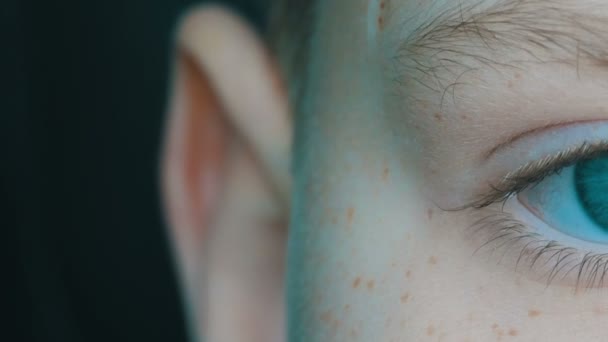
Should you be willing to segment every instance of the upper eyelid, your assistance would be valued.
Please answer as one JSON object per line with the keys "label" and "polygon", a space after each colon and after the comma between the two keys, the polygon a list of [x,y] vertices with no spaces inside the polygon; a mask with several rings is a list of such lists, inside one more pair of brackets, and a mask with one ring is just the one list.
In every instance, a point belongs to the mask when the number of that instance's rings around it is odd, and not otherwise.
{"label": "upper eyelid", "polygon": [[608,140],[602,140],[598,142],[588,142],[586,141],[581,145],[568,148],[557,153],[547,156],[535,161],[526,164],[514,171],[508,174],[504,178],[505,180],[525,178],[533,174],[549,172],[551,169],[567,167],[579,161],[593,158],[608,151]]}
{"label": "upper eyelid", "polygon": [[598,142],[585,142],[580,145],[568,148],[559,152],[525,164],[501,178],[499,182],[491,185],[491,190],[463,207],[458,209],[473,208],[483,208],[497,202],[503,201],[510,197],[512,194],[517,193],[541,181],[548,176],[555,173],[564,168],[572,165],[582,160],[592,159],[599,155],[608,153],[608,140],[602,140]]}
{"label": "upper eyelid", "polygon": [[520,132],[514,134],[509,136],[501,142],[497,144],[488,150],[482,153],[480,159],[482,162],[490,159],[493,155],[517,141],[524,138],[534,135],[538,133],[546,133],[552,130],[561,128],[569,125],[576,124],[586,124],[605,121],[603,120],[591,119],[589,120],[580,120],[570,121],[566,120],[552,123],[537,127],[534,127],[524,131]]}

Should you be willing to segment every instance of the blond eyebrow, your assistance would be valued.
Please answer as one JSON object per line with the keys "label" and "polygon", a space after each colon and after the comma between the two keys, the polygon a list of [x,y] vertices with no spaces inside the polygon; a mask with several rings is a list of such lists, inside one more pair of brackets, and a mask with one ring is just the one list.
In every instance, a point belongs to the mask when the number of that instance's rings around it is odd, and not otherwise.
{"label": "blond eyebrow", "polygon": [[[458,84],[458,80],[464,73],[484,67],[498,69],[502,67],[513,68],[522,68],[528,63],[564,63],[577,67],[582,62],[608,67],[608,3],[558,0],[504,0],[484,8],[485,0],[465,7],[461,4],[448,8],[409,33],[397,50],[397,54],[394,59],[403,71],[397,73],[397,81],[402,84],[412,80],[434,91],[445,93],[449,88]],[[520,57],[517,59],[508,59],[515,55]]]}

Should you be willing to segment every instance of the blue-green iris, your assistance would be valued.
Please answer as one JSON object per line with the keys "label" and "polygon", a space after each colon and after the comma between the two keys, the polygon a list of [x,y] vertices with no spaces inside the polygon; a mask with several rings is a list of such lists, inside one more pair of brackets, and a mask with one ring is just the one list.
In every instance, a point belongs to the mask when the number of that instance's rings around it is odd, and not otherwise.
{"label": "blue-green iris", "polygon": [[583,207],[591,219],[604,230],[608,231],[608,153],[596,158],[578,163],[575,168],[575,177],[576,190]]}

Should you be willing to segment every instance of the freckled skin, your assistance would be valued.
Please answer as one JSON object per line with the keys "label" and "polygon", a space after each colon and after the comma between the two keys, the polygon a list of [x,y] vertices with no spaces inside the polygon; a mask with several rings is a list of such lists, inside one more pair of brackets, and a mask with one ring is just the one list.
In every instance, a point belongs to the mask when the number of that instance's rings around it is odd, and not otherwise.
{"label": "freckled skin", "polygon": [[[479,121],[484,113],[497,109],[488,105],[478,112],[464,107],[438,109],[437,100],[431,96],[412,113],[394,94],[409,94],[410,88],[394,89],[391,42],[399,42],[401,37],[388,34],[409,34],[405,14],[422,18],[427,13],[440,13],[452,1],[434,2],[399,0],[399,4],[384,4],[383,27],[376,40],[369,40],[369,27],[374,28],[378,19],[375,13],[368,16],[368,2],[360,0],[322,1],[318,25],[322,31],[313,42],[322,47],[311,56],[308,84],[309,96],[303,105],[307,131],[300,139],[306,142],[294,168],[294,181],[287,290],[290,329],[289,342],[366,341],[382,342],[395,341],[510,341],[539,342],[604,341],[606,316],[593,308],[608,307],[608,297],[595,290],[574,295],[571,288],[546,285],[510,264],[489,252],[474,253],[477,246],[466,232],[475,218],[468,213],[442,211],[429,193],[429,183],[443,182],[445,170],[459,163],[427,166],[428,155],[421,155],[420,151],[449,155],[462,146],[452,146],[448,138],[456,134],[448,128],[461,117],[469,126],[497,124],[489,134],[501,131],[500,123]],[[533,70],[510,71],[489,74],[502,90],[509,77],[513,80],[513,93],[523,88]],[[480,106],[488,102],[482,95],[469,101]],[[404,8],[403,13],[386,13],[398,5]],[[542,88],[554,85],[534,83],[531,87]],[[318,304],[314,301],[316,293],[322,295]],[[334,213],[326,213],[325,208],[335,208]],[[543,97],[542,102],[550,103],[553,99]],[[576,93],[576,85],[571,85],[569,89]]]}
{"label": "freckled skin", "polygon": [[502,338],[505,334],[504,330],[501,328],[500,328],[498,324],[494,324],[492,327],[492,331],[495,333],[497,340],[501,340]]}
{"label": "freckled skin", "polygon": [[349,225],[353,223],[353,219],[355,214],[355,209],[351,207],[350,206],[347,210],[347,222]]}
{"label": "freckled skin", "polygon": [[328,323],[332,321],[332,314],[331,310],[325,312],[320,315],[320,319],[326,323]]}
{"label": "freckled skin", "polygon": [[372,290],[373,290],[375,286],[375,281],[373,280],[371,280],[367,282],[367,289],[371,291]]}
{"label": "freckled skin", "polygon": [[379,31],[380,31],[384,30],[385,26],[385,11],[387,6],[386,1],[380,1],[379,6],[379,15],[377,18],[377,26]]}

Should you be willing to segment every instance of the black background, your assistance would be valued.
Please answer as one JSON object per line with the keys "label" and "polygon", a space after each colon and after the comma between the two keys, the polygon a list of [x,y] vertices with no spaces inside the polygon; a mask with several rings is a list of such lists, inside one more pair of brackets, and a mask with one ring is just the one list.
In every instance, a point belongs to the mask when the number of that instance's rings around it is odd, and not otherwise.
{"label": "black background", "polygon": [[[194,2],[185,0],[87,1],[47,1],[3,2],[0,19],[5,33],[2,69],[4,113],[0,115],[0,140],[3,250],[9,262],[3,282],[17,284],[8,294],[8,305],[2,305],[15,320],[8,323],[11,341],[185,341],[184,321],[162,215],[158,187],[158,154],[167,95],[172,37],[177,18]],[[264,21],[265,8],[256,1],[232,1],[234,8],[252,18],[258,25]]]}

